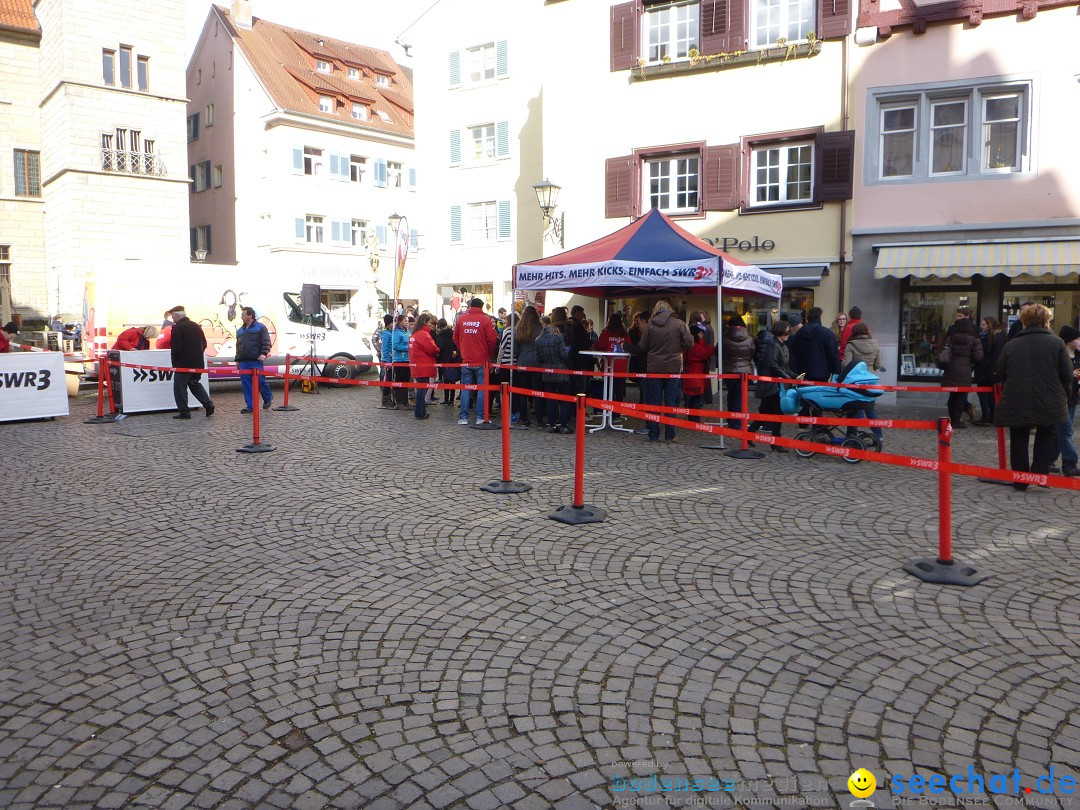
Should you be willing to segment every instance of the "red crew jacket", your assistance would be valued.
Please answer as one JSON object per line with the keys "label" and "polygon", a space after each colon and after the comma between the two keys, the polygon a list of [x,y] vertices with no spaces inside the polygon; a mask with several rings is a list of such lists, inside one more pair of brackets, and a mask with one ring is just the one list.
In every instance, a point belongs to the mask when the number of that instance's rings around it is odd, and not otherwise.
{"label": "red crew jacket", "polygon": [[471,307],[456,319],[454,330],[454,341],[460,352],[463,364],[470,366],[482,366],[493,358],[499,339],[490,317],[479,307]]}

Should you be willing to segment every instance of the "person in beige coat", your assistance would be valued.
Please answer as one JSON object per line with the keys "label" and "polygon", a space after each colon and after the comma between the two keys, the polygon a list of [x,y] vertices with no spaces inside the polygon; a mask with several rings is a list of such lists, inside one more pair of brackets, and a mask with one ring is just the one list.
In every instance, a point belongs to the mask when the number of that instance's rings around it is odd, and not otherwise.
{"label": "person in beige coat", "polygon": [[845,347],[843,359],[842,368],[847,368],[851,363],[865,362],[869,370],[879,370],[883,369],[880,359],[880,347],[876,340],[870,335],[869,329],[865,323],[861,322],[853,327],[850,338]]}

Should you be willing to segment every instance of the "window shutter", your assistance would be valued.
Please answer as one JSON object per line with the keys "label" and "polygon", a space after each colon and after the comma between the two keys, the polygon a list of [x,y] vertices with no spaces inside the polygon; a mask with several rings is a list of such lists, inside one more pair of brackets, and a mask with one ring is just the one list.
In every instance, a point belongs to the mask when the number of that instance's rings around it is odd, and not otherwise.
{"label": "window shutter", "polygon": [[505,77],[509,75],[508,60],[508,42],[505,40],[496,42],[496,77],[501,78]]}
{"label": "window shutter", "polygon": [[700,49],[703,54],[711,55],[722,52],[733,52],[745,49],[748,35],[746,22],[747,16],[746,12],[747,0],[701,0],[699,12],[700,16],[701,44]]}
{"label": "window shutter", "polygon": [[196,140],[199,136],[199,130],[200,114],[195,112],[192,116],[192,140]]}
{"label": "window shutter", "polygon": [[509,200],[499,200],[497,204],[498,214],[498,239],[509,239],[511,236],[511,209]]}
{"label": "window shutter", "polygon": [[450,131],[450,161],[451,165],[457,165],[461,163],[461,132],[458,128]]}
{"label": "window shutter", "polygon": [[193,258],[195,251],[197,248],[197,243],[196,228],[189,228],[190,248],[190,253]]}
{"label": "window shutter", "polygon": [[450,87],[457,87],[461,85],[461,55],[460,51],[452,51],[449,55],[449,83]]}
{"label": "window shutter", "polygon": [[341,238],[340,223],[337,221],[331,221],[331,241],[335,243],[340,242]]}
{"label": "window shutter", "polygon": [[[193,193],[197,191],[196,178],[196,164],[189,165],[190,189]],[[19,153],[16,151],[16,179],[17,181],[24,176],[24,175],[19,166]]]}
{"label": "window shutter", "polygon": [[387,227],[383,225],[377,225],[375,229],[376,231],[376,239],[378,244],[383,247],[387,247]]}
{"label": "window shutter", "polygon": [[849,131],[820,133],[815,146],[816,152],[814,199],[818,202],[852,199],[853,193],[854,153],[855,131]]}
{"label": "window shutter", "polygon": [[460,243],[462,240],[462,208],[460,205],[450,206],[450,243]]}
{"label": "window shutter", "polygon": [[330,173],[332,178],[336,179],[338,175],[339,171],[339,160],[336,154],[330,153]]}
{"label": "window shutter", "polygon": [[212,248],[211,233],[212,229],[210,225],[205,226],[206,240],[206,246],[207,254],[212,254]]}
{"label": "window shutter", "polygon": [[850,0],[818,0],[818,29],[817,34],[819,38],[824,39],[846,36],[851,33],[851,11]]}
{"label": "window shutter", "polygon": [[292,151],[293,174],[303,174],[303,147],[293,147]]}
{"label": "window shutter", "polygon": [[496,123],[496,154],[498,158],[502,158],[509,157],[510,152],[509,147],[509,126],[508,121],[500,121]]}
{"label": "window shutter", "polygon": [[605,170],[605,218],[632,217],[634,198],[633,186],[635,159],[632,155],[607,159]]}
{"label": "window shutter", "polygon": [[639,49],[642,8],[639,0],[617,5],[611,7],[610,46],[610,70],[615,71],[630,69],[636,66]]}
{"label": "window shutter", "polygon": [[409,190],[415,192],[417,183],[416,182],[416,168],[409,168],[408,173],[408,182]]}
{"label": "window shutter", "polygon": [[418,230],[414,229],[410,229],[409,233],[410,239],[410,249],[418,249]]}
{"label": "window shutter", "polygon": [[374,169],[375,169],[374,186],[379,188],[383,188],[387,187],[387,168],[386,159],[379,158],[375,160]]}
{"label": "window shutter", "polygon": [[212,170],[211,161],[208,160],[203,163],[204,181],[204,189],[210,189],[212,184]]}
{"label": "window shutter", "polygon": [[739,207],[739,169],[740,149],[738,144],[720,146],[706,147],[704,157],[702,202],[704,210],[733,210]]}
{"label": "window shutter", "polygon": [[295,217],[295,238],[301,242],[305,241],[305,217]]}

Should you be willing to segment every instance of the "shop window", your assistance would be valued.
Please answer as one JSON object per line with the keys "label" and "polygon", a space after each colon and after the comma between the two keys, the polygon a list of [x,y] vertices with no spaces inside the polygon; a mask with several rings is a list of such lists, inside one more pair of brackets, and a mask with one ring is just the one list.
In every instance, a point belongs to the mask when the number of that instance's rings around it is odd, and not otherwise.
{"label": "shop window", "polygon": [[945,346],[949,335],[949,328],[957,320],[957,310],[961,307],[969,307],[974,315],[973,319],[978,325],[978,294],[969,288],[961,289],[930,288],[906,291],[902,297],[899,370],[901,378],[923,379],[940,377],[943,373],[936,365],[937,357]]}

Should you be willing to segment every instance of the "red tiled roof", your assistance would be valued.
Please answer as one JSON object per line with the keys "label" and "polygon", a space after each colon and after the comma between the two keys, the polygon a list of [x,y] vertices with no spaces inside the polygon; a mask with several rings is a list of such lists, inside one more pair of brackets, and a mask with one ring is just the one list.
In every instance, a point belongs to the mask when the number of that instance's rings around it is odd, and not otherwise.
{"label": "red tiled roof", "polygon": [[40,33],[40,27],[34,13],[32,0],[0,0],[0,29],[4,29],[25,32]]}
{"label": "red tiled roof", "polygon": [[[363,128],[412,136],[412,77],[395,62],[388,52],[283,26],[255,17],[251,29],[240,28],[233,21],[227,8],[215,6],[247,59],[276,104],[285,110],[316,116]],[[372,109],[367,121],[358,121],[351,117],[351,100],[362,101]],[[332,95],[344,104],[335,104],[334,112],[320,112],[318,95]],[[383,89],[375,84],[375,71],[391,77],[391,86]],[[315,70],[316,58],[331,62],[334,67],[332,74]],[[358,67],[361,79],[349,79],[345,67]],[[391,119],[386,123],[378,114],[380,110]]]}

